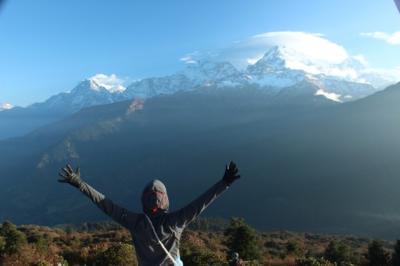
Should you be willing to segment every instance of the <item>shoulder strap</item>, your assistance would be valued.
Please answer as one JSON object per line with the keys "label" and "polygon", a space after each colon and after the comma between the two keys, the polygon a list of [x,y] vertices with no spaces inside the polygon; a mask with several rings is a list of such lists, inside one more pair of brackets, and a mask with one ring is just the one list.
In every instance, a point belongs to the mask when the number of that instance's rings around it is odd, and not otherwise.
{"label": "shoulder strap", "polygon": [[161,246],[163,250],[169,258],[170,259],[171,259],[174,264],[174,265],[178,265],[177,262],[169,252],[159,238],[159,237],[156,231],[152,222],[149,217],[145,214],[145,216],[147,220],[149,223],[154,235],[156,238],[160,246]]}

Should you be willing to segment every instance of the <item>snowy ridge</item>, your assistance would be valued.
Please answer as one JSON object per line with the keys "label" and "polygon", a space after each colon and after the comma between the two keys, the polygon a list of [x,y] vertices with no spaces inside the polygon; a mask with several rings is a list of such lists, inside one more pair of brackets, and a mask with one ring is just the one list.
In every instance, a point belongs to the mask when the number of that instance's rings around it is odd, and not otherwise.
{"label": "snowy ridge", "polygon": [[372,85],[364,77],[359,75],[363,68],[362,62],[354,58],[348,58],[340,63],[334,62],[330,65],[320,60],[310,60],[305,55],[287,47],[274,46],[253,64],[249,64],[245,69],[239,70],[232,64],[226,61],[196,60],[187,65],[184,70],[173,75],[159,78],[149,78],[135,82],[128,87],[124,93],[130,97],[148,98],[163,94],[172,94],[178,91],[192,90],[197,88],[213,86],[217,88],[255,85],[264,90],[268,89],[278,91],[284,88],[293,86],[305,80],[314,83],[319,89],[315,92],[315,96],[323,96],[330,100],[337,102],[344,102],[365,97],[379,90],[379,88]]}
{"label": "snowy ridge", "polygon": [[110,103],[135,98],[146,99],[160,95],[169,95],[181,91],[189,91],[209,87],[221,88],[255,86],[263,90],[272,90],[276,92],[284,88],[293,86],[305,80],[309,81],[323,89],[315,91],[316,96],[324,96],[331,101],[342,102],[358,99],[373,93],[377,90],[369,84],[351,81],[321,74],[311,74],[303,70],[290,68],[295,63],[286,59],[289,50],[281,47],[274,47],[254,64],[241,71],[236,68],[229,62],[199,61],[187,65],[185,69],[175,74],[162,77],[147,78],[134,82],[126,88],[115,75],[107,76],[103,74],[99,74],[81,82],[71,92],[61,93],[50,98],[46,102],[33,105],[51,109],[60,108],[68,109],[75,111],[91,106]]}
{"label": "snowy ridge", "polygon": [[[183,91],[200,90],[205,88],[216,89],[238,87],[245,88],[249,86],[265,91],[270,90],[274,96],[285,88],[291,87],[301,89],[300,84],[305,81],[312,84],[316,91],[309,97],[325,98],[331,101],[342,102],[360,99],[399,81],[400,69],[380,69],[372,68],[365,57],[361,55],[350,55],[344,47],[327,39],[324,35],[316,33],[284,31],[280,32],[269,32],[256,35],[241,41],[236,42],[222,49],[208,53],[195,52],[182,57],[181,61],[185,63],[185,69],[167,76],[144,78],[125,85],[125,81],[115,75],[97,74],[83,81],[70,91],[52,96],[46,102],[34,104],[29,107],[65,111],[69,113],[94,105],[105,104],[136,98],[146,99],[160,95],[168,95]],[[0,106],[0,111],[10,108]],[[289,92],[295,93],[295,89],[290,89]]]}

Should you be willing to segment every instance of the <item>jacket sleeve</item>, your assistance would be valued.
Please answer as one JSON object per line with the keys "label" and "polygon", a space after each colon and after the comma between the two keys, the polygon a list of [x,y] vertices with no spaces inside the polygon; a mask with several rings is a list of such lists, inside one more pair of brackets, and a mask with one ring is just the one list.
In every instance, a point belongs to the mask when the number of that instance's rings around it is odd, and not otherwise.
{"label": "jacket sleeve", "polygon": [[221,180],[196,199],[189,204],[183,208],[173,213],[169,214],[170,219],[170,223],[175,226],[181,227],[185,227],[203,212],[213,201],[229,187],[225,180]]}
{"label": "jacket sleeve", "polygon": [[132,228],[136,222],[139,215],[136,213],[131,212],[126,209],[121,207],[114,203],[109,199],[86,183],[82,182],[79,186],[79,190],[92,200],[100,209],[114,220],[123,226],[127,228]]}

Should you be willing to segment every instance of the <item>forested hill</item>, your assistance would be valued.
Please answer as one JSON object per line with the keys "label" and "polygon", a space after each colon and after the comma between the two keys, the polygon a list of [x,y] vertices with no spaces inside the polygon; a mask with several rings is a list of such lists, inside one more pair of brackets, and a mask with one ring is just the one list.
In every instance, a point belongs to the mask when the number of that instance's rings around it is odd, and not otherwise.
{"label": "forested hill", "polygon": [[[201,219],[194,223],[184,233],[181,245],[181,256],[186,266],[228,265],[229,256],[235,251],[239,252],[245,265],[288,265],[299,266],[314,265],[329,266],[340,265],[344,266],[357,265],[398,265],[400,253],[400,241],[396,243],[342,235],[324,235],[283,231],[269,232],[259,232],[250,227],[243,219],[236,218],[229,221],[217,219]],[[17,226],[5,220],[0,227],[0,265],[9,266],[30,265],[34,266],[57,265],[137,265],[134,248],[131,244],[132,238],[128,231],[113,222],[86,223],[78,225],[62,225],[51,227],[32,225]]]}

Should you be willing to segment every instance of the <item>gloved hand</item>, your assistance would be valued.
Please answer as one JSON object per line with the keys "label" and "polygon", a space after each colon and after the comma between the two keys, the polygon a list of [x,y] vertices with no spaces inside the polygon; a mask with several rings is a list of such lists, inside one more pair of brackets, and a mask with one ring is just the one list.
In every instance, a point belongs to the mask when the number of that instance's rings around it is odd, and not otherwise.
{"label": "gloved hand", "polygon": [[224,177],[223,175],[223,180],[229,185],[230,185],[236,180],[240,178],[240,175],[238,175],[238,168],[237,168],[235,163],[231,161],[226,167]]}
{"label": "gloved hand", "polygon": [[80,177],[80,168],[78,167],[75,172],[69,164],[67,164],[66,167],[62,168],[62,172],[59,173],[59,176],[63,178],[61,179],[59,179],[58,182],[63,183],[68,183],[74,186],[75,187],[79,188],[81,183],[83,182]]}

